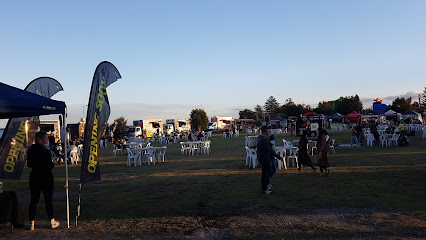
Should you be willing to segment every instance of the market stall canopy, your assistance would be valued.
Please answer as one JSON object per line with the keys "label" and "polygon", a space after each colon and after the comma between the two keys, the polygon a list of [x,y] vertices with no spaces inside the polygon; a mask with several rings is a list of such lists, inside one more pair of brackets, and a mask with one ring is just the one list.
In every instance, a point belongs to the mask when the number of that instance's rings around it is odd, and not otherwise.
{"label": "market stall canopy", "polygon": [[397,116],[399,113],[396,112],[390,109],[391,110],[389,110],[382,114],[381,115],[390,117],[393,116]]}
{"label": "market stall canopy", "polygon": [[49,98],[43,97],[36,94],[13,87],[0,82],[0,119],[10,118],[27,117],[44,115],[55,114],[61,114],[65,113],[66,106],[64,102],[60,101],[56,101]]}
{"label": "market stall canopy", "polygon": [[354,111],[344,116],[344,118],[360,118],[362,115],[361,114],[356,112],[357,111]]}
{"label": "market stall canopy", "polygon": [[410,118],[415,119],[422,120],[421,114],[413,111],[411,110],[404,112],[402,115],[403,118]]}
{"label": "market stall canopy", "polygon": [[344,116],[336,112],[335,111],[332,115],[328,115],[327,118],[330,119],[342,119],[343,117]]}
{"label": "market stall canopy", "polygon": [[394,111],[390,109],[390,110],[387,111],[383,114],[396,114],[398,113]]}
{"label": "market stall canopy", "polygon": [[410,116],[410,115],[414,116],[418,116],[420,114],[411,110],[410,110],[405,112],[404,111],[403,116]]}

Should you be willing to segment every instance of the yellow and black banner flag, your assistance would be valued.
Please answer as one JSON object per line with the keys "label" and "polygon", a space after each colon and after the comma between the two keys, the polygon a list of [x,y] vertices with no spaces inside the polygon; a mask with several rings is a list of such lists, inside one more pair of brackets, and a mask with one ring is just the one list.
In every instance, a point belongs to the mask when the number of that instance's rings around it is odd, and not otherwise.
{"label": "yellow and black banner flag", "polygon": [[105,129],[110,113],[110,108],[106,88],[111,84],[121,78],[121,75],[115,66],[109,62],[103,62],[98,65],[94,74],[88,106],[85,129],[84,133],[83,152],[81,171],[81,176],[80,180],[81,184],[92,181],[100,180],[100,172],[98,158],[99,141]]}
{"label": "yellow and black banner flag", "polygon": [[[0,140],[0,179],[10,179],[19,180],[26,161],[26,152],[33,142],[36,131],[37,132],[39,125],[39,119],[38,115],[33,117],[27,117],[13,118],[9,119],[4,132]],[[44,97],[50,98],[58,92],[63,90],[61,84],[55,79],[48,77],[40,77],[30,82],[24,90]]]}

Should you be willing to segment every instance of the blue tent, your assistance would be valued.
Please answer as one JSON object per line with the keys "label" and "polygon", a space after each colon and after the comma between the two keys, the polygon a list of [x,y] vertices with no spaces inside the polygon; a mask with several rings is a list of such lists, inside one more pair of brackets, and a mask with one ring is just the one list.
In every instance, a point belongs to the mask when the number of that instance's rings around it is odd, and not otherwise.
{"label": "blue tent", "polygon": [[269,120],[274,120],[285,121],[285,118],[278,116],[276,117],[274,117]]}
{"label": "blue tent", "polygon": [[325,118],[330,119],[332,119],[333,122],[341,122],[344,116],[336,112],[335,112],[331,115],[329,115]]}
{"label": "blue tent", "polygon": [[0,82],[0,119],[10,118],[27,117],[44,115],[55,114],[64,114],[66,106],[64,102],[60,101],[56,101],[49,98],[43,97],[36,94],[13,87]]}

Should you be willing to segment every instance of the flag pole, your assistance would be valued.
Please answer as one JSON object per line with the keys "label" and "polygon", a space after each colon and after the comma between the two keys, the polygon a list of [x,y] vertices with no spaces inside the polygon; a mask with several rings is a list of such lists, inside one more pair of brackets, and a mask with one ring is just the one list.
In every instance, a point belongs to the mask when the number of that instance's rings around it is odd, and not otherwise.
{"label": "flag pole", "polygon": [[69,221],[70,223],[69,214],[69,184],[68,173],[67,154],[67,145],[68,135],[66,131],[66,120],[65,122],[66,114],[66,110],[64,115],[63,113],[63,130],[65,135],[64,150],[64,154],[65,170],[66,168],[65,175],[65,183],[66,197],[67,215],[67,228],[71,228],[70,227]]}
{"label": "flag pole", "polygon": [[78,224],[78,218],[80,215],[80,210],[81,200],[82,184],[80,180],[79,189],[79,196],[78,200],[77,213],[75,221],[76,227]]}

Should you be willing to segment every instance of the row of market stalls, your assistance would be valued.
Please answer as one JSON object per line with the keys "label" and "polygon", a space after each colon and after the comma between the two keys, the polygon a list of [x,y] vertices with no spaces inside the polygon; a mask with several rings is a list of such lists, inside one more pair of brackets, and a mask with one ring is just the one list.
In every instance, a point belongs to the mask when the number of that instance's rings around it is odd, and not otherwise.
{"label": "row of market stalls", "polygon": [[382,114],[376,115],[364,115],[354,111],[346,115],[344,115],[334,112],[328,115],[317,114],[317,113],[311,111],[304,114],[299,119],[295,120],[295,129],[297,134],[300,129],[311,129],[310,125],[311,126],[315,126],[315,129],[319,127],[330,127],[335,124],[350,123],[367,123],[373,121],[383,122],[390,121],[408,121],[413,120],[423,122],[421,114],[411,110],[403,113],[397,113],[392,110],[388,110]]}
{"label": "row of market stalls", "polygon": [[[416,120],[423,122],[421,114],[410,110],[403,113],[397,113],[391,109],[382,114],[378,114],[372,115],[373,114],[364,115],[354,111],[346,115],[344,115],[334,112],[328,115],[318,114],[312,111],[306,113],[298,117],[290,117],[286,119],[282,117],[274,117],[269,120],[267,124],[268,127],[276,129],[281,128],[286,128],[289,132],[291,128],[296,134],[299,133],[300,129],[310,129],[313,125],[315,130],[319,127],[324,127],[328,128],[335,124],[352,123],[367,123],[373,121],[385,122],[385,121]],[[235,123],[238,128],[244,130],[247,128],[253,128],[255,124],[255,120],[251,119],[235,119]]]}
{"label": "row of market stalls", "polygon": [[398,113],[392,110],[389,110],[379,115],[373,115],[369,114],[367,115],[363,115],[355,111],[352,112],[346,115],[342,115],[336,112],[330,115],[326,115],[325,118],[329,121],[333,123],[356,122],[368,122],[372,120],[375,121],[386,121],[386,120],[390,121],[413,120],[417,120],[421,122],[423,121],[421,114],[410,110],[403,113]]}

